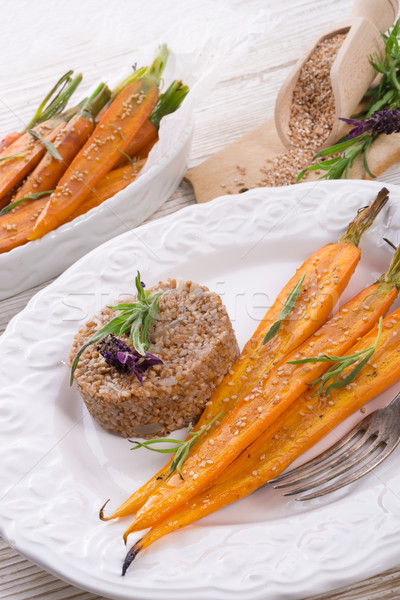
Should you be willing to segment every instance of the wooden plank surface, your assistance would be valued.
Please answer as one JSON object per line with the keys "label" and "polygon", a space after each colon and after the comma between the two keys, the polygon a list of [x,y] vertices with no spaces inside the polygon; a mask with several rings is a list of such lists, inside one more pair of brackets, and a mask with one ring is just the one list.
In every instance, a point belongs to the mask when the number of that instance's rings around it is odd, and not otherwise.
{"label": "wooden plank surface", "polygon": [[[272,114],[275,98],[282,82],[299,55],[317,34],[349,14],[351,7],[351,0],[279,0],[278,4],[271,0],[225,0],[224,7],[234,14],[244,10],[256,20],[280,19],[279,23],[246,55],[224,69],[216,86],[195,112],[195,131],[189,166],[194,166],[239,137]],[[70,67],[81,68],[90,80],[96,81],[99,75],[118,67],[129,55],[125,39],[118,47],[118,40],[113,42],[111,51],[107,52],[107,40],[102,39],[100,30],[92,31],[78,20],[75,25],[72,14],[79,14],[79,0],[55,3],[45,0],[37,2],[2,0],[2,10],[4,22],[3,43],[14,43],[16,49],[15,64],[19,66],[24,64],[22,53],[28,52],[32,41],[32,56],[25,55],[30,68],[26,71],[5,64],[0,87],[0,131],[4,132],[19,127],[19,121],[24,121],[57,74]],[[0,599],[5,600],[101,600],[101,597],[80,590],[55,578],[22,557],[0,539]],[[116,24],[125,17],[134,20],[136,14],[149,42],[161,31],[164,19],[179,19],[179,9],[186,19],[195,18],[223,19],[223,14],[211,0],[203,0],[201,12],[196,1],[149,0],[145,3],[138,1],[115,0],[111,3],[100,0],[96,5],[98,13],[93,22],[98,26],[100,16],[116,19]],[[400,567],[373,578],[341,590],[315,596],[306,600],[394,600],[400,597]],[[55,11],[56,3],[60,13],[49,17],[49,35],[43,40],[42,47],[47,48],[49,59],[38,69],[31,64],[38,50],[34,43],[35,20],[48,11]],[[21,310],[36,291],[42,288],[45,284],[0,303],[0,333],[4,331],[10,319]],[[172,213],[195,202],[190,185],[183,181],[178,190],[150,220]],[[379,179],[390,183],[400,183],[400,166],[395,165]],[[61,56],[54,44],[68,33],[71,48],[67,56]],[[19,32],[26,32],[24,40],[13,38]],[[147,22],[143,13],[152,15]],[[62,15],[63,10],[67,11],[65,22]],[[56,50],[52,61],[52,49]]]}

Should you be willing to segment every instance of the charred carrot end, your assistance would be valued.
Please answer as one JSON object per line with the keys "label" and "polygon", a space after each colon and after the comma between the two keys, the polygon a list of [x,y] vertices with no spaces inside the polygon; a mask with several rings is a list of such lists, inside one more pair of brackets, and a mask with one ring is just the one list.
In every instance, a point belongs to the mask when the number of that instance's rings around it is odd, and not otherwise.
{"label": "charred carrot end", "polygon": [[[354,245],[359,243],[362,234],[387,202],[387,191],[378,194],[366,210],[360,211],[348,227],[346,239],[323,247],[310,256],[282,290],[273,305],[267,312],[257,329],[245,346],[240,357],[215,391],[196,426],[196,430],[212,421],[216,414],[222,412],[222,419],[249,394],[260,378],[265,375],[288,354],[305,341],[323,324],[347,285],[359,261],[361,251]],[[115,518],[136,513],[159,488],[169,470],[170,462],[124,502],[109,518]],[[299,300],[299,306],[293,315],[284,322],[278,334],[266,346],[262,346],[262,341],[271,324],[276,320],[289,293],[303,272],[307,273]],[[193,446],[191,454],[217,429],[214,424],[205,435]]]}
{"label": "charred carrot end", "polygon": [[105,521],[110,520],[108,519],[110,518],[104,517],[104,509],[110,500],[109,498],[102,506],[99,511],[99,519]]}
{"label": "charred carrot end", "polygon": [[122,576],[125,576],[127,570],[142,548],[139,544],[140,544],[140,539],[129,551],[126,556],[123,564],[122,571]]}

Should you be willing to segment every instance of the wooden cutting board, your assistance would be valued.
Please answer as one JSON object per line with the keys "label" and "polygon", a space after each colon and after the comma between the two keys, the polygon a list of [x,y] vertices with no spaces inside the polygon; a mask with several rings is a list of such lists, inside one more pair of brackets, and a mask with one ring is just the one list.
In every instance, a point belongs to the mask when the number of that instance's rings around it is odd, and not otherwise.
{"label": "wooden cutting board", "polygon": [[202,163],[186,173],[185,179],[192,184],[197,202],[202,203],[207,202],[219,196],[230,193],[234,194],[243,192],[256,187],[260,187],[260,182],[263,178],[262,168],[267,167],[269,162],[279,154],[287,151],[280,139],[275,127],[274,118],[271,117]]}

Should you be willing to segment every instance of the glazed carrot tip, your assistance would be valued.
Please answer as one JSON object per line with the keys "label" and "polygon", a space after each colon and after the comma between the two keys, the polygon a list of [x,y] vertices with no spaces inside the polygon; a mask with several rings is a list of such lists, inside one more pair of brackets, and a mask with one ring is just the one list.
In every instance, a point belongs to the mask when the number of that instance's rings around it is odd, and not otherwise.
{"label": "glazed carrot tip", "polygon": [[138,545],[140,541],[140,539],[129,551],[126,556],[122,567],[122,576],[124,576],[125,575],[127,570],[142,548],[142,547]]}
{"label": "glazed carrot tip", "polygon": [[103,521],[107,521],[111,519],[111,517],[104,517],[104,509],[106,505],[107,505],[110,500],[109,498],[102,506],[99,511],[99,519]]}

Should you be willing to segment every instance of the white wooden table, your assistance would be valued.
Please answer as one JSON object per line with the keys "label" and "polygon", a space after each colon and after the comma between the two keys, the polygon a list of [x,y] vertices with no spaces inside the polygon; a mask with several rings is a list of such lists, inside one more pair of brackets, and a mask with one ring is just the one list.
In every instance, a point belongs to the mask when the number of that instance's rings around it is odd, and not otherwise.
{"label": "white wooden table", "polygon": [[[91,22],[81,22],[79,18],[80,0],[59,0],[58,4],[47,0],[37,2],[2,0],[2,36],[3,46],[12,48],[11,59],[2,61],[3,76],[0,82],[0,133],[20,127],[18,121],[27,117],[56,76],[70,68],[82,69],[89,80],[97,81],[99,72],[103,75],[124,63],[129,55],[127,40],[118,41],[118,27],[121,20],[131,20],[133,38],[137,37],[139,30],[142,40],[149,42],[169,23],[184,18],[198,19],[200,27],[207,26],[207,20],[223,19],[223,11],[243,11],[255,17],[261,11],[258,18],[267,19],[266,11],[282,18],[281,23],[247,55],[222,72],[220,81],[196,111],[194,140],[190,158],[190,167],[198,164],[271,114],[279,87],[300,53],[317,34],[350,14],[351,0],[280,0],[278,4],[270,0],[225,0],[223,10],[210,0],[205,0],[199,8],[197,0],[170,0],[141,2],[137,0],[97,0]],[[39,600],[93,600],[101,598],[79,590],[51,576],[15,552],[0,537],[0,600]],[[313,600],[394,600],[400,597],[400,567],[345,589],[313,597]],[[0,334],[9,321],[44,284],[0,303]],[[151,219],[171,213],[195,202],[191,187],[183,182],[177,191]],[[102,20],[115,19],[116,36],[110,40],[103,37]],[[379,179],[392,183],[400,183],[400,163]]]}

